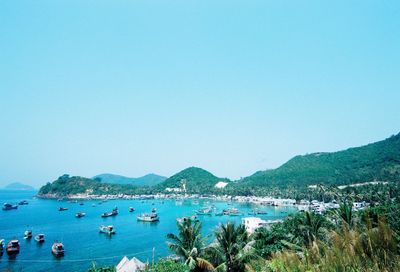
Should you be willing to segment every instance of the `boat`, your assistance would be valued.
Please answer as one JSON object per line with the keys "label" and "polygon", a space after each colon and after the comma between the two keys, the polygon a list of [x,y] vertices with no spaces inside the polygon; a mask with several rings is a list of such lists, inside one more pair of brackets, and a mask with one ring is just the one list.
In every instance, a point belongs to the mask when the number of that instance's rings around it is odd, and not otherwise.
{"label": "boat", "polygon": [[159,221],[159,217],[158,217],[157,213],[144,213],[137,217],[138,222],[139,221],[150,222],[154,222]]}
{"label": "boat", "polygon": [[205,208],[201,209],[194,212],[198,215],[212,215],[212,209],[210,208]]}
{"label": "boat", "polygon": [[78,214],[77,212],[75,216],[78,218],[79,218],[83,217],[87,214],[83,212],[78,212]]}
{"label": "boat", "polygon": [[118,208],[115,207],[112,211],[113,212],[106,212],[101,215],[101,217],[109,217],[118,215]]}
{"label": "boat", "polygon": [[68,210],[68,208],[62,207],[61,207],[57,210],[60,211],[64,211]]}
{"label": "boat", "polygon": [[35,242],[42,243],[45,241],[45,237],[44,234],[37,234],[34,239],[37,241]]}
{"label": "boat", "polygon": [[14,255],[19,253],[20,249],[20,245],[19,241],[15,239],[16,240],[12,240],[7,244],[6,251],[8,255]]}
{"label": "boat", "polygon": [[52,249],[51,249],[54,256],[59,257],[64,256],[65,252],[64,246],[63,244],[58,242],[54,242],[53,246],[52,244]]}
{"label": "boat", "polygon": [[13,205],[9,203],[4,203],[3,208],[1,209],[5,210],[9,210],[16,209],[18,208],[18,205]]}
{"label": "boat", "polygon": [[152,209],[152,213],[154,213],[158,210],[155,208],[154,208]]}
{"label": "boat", "polygon": [[129,212],[134,212],[134,208],[133,207],[129,207]]}
{"label": "boat", "polygon": [[82,202],[78,204],[81,205],[81,206],[85,204]]}
{"label": "boat", "polygon": [[235,216],[243,215],[239,212],[239,210],[235,208],[227,208],[229,209],[224,209],[223,212],[224,215]]}
{"label": "boat", "polygon": [[19,202],[18,205],[28,205],[28,201],[24,200],[23,200]]}
{"label": "boat", "polygon": [[32,238],[32,230],[26,230],[24,233],[24,239],[28,239]]}
{"label": "boat", "polygon": [[114,227],[112,225],[108,226],[103,226],[103,225],[99,227],[99,231],[102,233],[107,233],[105,234],[111,235],[116,233]]}
{"label": "boat", "polygon": [[4,249],[4,239],[0,239],[0,251],[1,255]]}

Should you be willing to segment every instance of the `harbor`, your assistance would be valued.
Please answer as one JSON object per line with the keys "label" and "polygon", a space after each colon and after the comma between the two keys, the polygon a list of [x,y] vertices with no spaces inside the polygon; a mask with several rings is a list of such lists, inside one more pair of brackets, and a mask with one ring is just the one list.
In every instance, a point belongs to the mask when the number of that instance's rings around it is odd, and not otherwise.
{"label": "harbor", "polygon": [[[275,220],[284,218],[289,214],[297,211],[295,207],[285,207],[267,206],[245,202],[235,202],[223,200],[215,200],[207,198],[161,199],[109,199],[102,201],[97,199],[74,201],[37,198],[24,192],[8,195],[0,192],[0,203],[17,203],[25,199],[30,203],[8,211],[0,211],[0,215],[3,222],[0,226],[0,240],[4,239],[5,247],[10,240],[18,240],[20,245],[19,253],[12,260],[5,253],[0,258],[0,270],[8,269],[17,270],[24,267],[24,271],[40,271],[44,270],[59,271],[81,271],[87,269],[92,261],[102,265],[115,265],[125,256],[131,258],[135,257],[145,262],[151,262],[153,257],[153,248],[155,259],[170,255],[165,240],[166,234],[175,229],[177,221],[187,217],[197,216],[196,220],[202,221],[204,235],[212,233],[219,224],[231,221],[240,224],[242,219],[257,210],[266,213],[256,215],[264,220]],[[55,242],[62,243],[65,252],[56,257],[52,247]],[[211,215],[197,215],[196,211],[206,210],[211,207]],[[101,214],[114,212],[117,206],[117,215],[102,218]],[[32,239],[23,239],[26,230],[31,230]],[[241,214],[237,216],[223,213],[224,210],[235,213],[235,209]],[[144,214],[150,215],[149,221],[137,219]],[[157,214],[157,220],[151,219],[151,214]],[[63,212],[58,211],[60,207],[67,208]]]}

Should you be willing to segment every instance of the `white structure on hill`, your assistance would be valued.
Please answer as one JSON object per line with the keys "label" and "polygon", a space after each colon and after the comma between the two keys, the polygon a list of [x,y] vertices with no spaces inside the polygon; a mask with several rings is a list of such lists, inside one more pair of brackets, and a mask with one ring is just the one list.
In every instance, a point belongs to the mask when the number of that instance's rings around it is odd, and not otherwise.
{"label": "white structure on hill", "polygon": [[146,267],[146,265],[138,259],[134,257],[130,260],[129,260],[125,255],[116,267],[116,272],[135,272],[144,271]]}
{"label": "white structure on hill", "polygon": [[219,181],[219,182],[215,184],[215,187],[219,189],[225,188],[228,184],[229,183],[225,182]]}

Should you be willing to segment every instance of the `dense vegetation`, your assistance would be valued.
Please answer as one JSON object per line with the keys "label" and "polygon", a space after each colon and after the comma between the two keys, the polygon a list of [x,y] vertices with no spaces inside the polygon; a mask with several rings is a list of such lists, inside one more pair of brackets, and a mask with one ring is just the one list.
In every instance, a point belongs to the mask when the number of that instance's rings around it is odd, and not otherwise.
{"label": "dense vegetation", "polygon": [[279,189],[285,188],[286,189],[304,187],[309,185],[322,184],[326,186],[336,186],[346,184],[375,181],[400,181],[400,133],[385,140],[364,146],[331,153],[317,153],[301,156],[296,156],[280,167],[276,169],[258,172],[236,183],[237,187],[242,187],[244,191],[247,188],[250,192],[257,192],[260,188]]}
{"label": "dense vegetation", "polygon": [[185,181],[186,187],[188,193],[198,193],[200,194],[209,193],[212,191],[216,191],[214,187],[216,183],[220,181],[229,182],[229,180],[225,178],[219,178],[215,176],[209,172],[203,169],[195,167],[189,167],[174,175],[169,178],[158,186],[157,187],[158,190],[162,191],[166,188],[182,188],[182,182]]}
{"label": "dense vegetation", "polygon": [[95,180],[77,176],[70,176],[66,174],[61,176],[56,180],[41,187],[39,191],[39,196],[50,195],[56,197],[61,197],[66,196],[70,194],[81,194],[86,193],[102,195],[103,194],[117,194],[121,193],[130,194],[145,194],[152,193],[150,187],[143,186],[139,187],[130,185],[113,184],[101,183]]}
{"label": "dense vegetation", "polygon": [[[332,153],[318,153],[295,157],[277,169],[257,172],[253,175],[237,181],[230,181],[225,178],[219,178],[204,169],[193,167],[188,168],[153,186],[136,186],[132,184],[110,184],[104,181],[100,183],[101,177],[90,179],[79,177],[62,176],[54,182],[47,184],[39,190],[41,194],[54,193],[61,195],[66,195],[76,193],[83,193],[89,190],[96,194],[147,194],[165,192],[165,188],[182,188],[182,183],[186,184],[187,193],[198,194],[275,196],[288,198],[328,200],[333,199],[338,195],[352,193],[356,195],[358,200],[373,201],[377,198],[377,194],[368,194],[364,192],[372,192],[370,186],[376,186],[377,192],[384,194],[392,194],[400,181],[400,133],[385,140],[364,146]],[[337,189],[338,185],[358,183],[372,181],[389,182],[389,185],[374,185],[358,187],[348,187],[342,190]],[[220,181],[230,182],[228,186],[223,189],[215,188],[215,184]],[[314,188],[309,188],[309,185],[318,185]]]}

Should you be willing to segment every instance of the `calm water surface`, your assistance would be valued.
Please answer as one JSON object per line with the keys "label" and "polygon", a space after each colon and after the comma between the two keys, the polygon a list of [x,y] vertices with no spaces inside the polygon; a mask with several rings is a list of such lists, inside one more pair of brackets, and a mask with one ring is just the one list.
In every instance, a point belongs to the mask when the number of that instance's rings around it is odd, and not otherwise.
{"label": "calm water surface", "polygon": [[[151,262],[154,248],[155,258],[166,256],[170,253],[167,248],[165,235],[170,232],[176,233],[176,218],[193,215],[194,211],[202,207],[214,204],[219,211],[229,207],[235,207],[245,214],[244,216],[231,217],[227,216],[199,216],[202,223],[204,235],[212,233],[219,224],[229,221],[239,222],[257,205],[238,203],[229,204],[225,202],[203,200],[193,203],[193,200],[186,200],[182,203],[172,200],[147,200],[143,202],[139,200],[112,200],[101,204],[97,201],[84,201],[82,206],[77,203],[70,203],[66,201],[46,200],[34,198],[35,192],[0,191],[0,203],[8,202],[15,203],[25,199],[29,201],[29,205],[21,206],[16,210],[4,211],[0,210],[0,239],[5,239],[6,243],[11,239],[20,239],[21,249],[20,254],[13,260],[9,258],[5,252],[0,258],[0,271],[86,271],[94,260],[98,265],[116,265],[124,255],[131,257],[135,256],[144,262],[148,260]],[[257,216],[266,219],[275,219],[285,217],[290,213],[295,212],[295,208],[260,207],[269,214]],[[150,212],[152,208],[156,208],[161,222],[153,223],[137,222],[136,215],[145,212]],[[46,235],[46,241],[40,245],[33,240],[23,240],[23,234],[26,229],[33,229],[33,234],[42,233]],[[51,246],[55,240],[63,242],[66,250],[65,256],[57,259],[51,255]],[[98,229],[100,225],[113,225],[117,233],[111,237],[99,233]],[[119,209],[119,215],[115,217],[101,218],[101,213],[112,210],[116,205]],[[87,215],[79,220],[74,214],[81,211]],[[67,211],[61,212],[57,211],[60,206],[67,207]],[[136,208],[132,214],[128,210],[130,206]]]}

